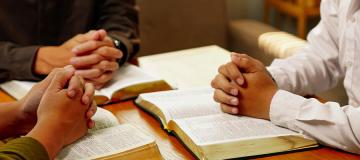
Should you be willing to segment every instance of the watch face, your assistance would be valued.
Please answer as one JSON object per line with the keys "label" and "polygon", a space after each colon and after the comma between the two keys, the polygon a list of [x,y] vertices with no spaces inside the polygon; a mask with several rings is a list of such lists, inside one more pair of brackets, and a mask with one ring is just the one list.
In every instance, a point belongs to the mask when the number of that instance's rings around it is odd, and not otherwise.
{"label": "watch face", "polygon": [[119,49],[120,45],[120,41],[119,41],[115,39],[114,38],[114,43],[115,47]]}

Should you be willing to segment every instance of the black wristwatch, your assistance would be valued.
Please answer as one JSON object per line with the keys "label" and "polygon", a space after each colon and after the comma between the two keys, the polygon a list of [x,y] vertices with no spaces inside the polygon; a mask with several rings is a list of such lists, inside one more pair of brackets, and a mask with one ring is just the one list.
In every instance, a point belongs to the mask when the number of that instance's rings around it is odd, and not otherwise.
{"label": "black wristwatch", "polygon": [[113,40],[114,46],[121,51],[122,51],[123,55],[123,56],[119,61],[119,65],[121,65],[125,63],[128,59],[129,58],[129,54],[127,48],[124,43],[121,42],[121,41],[114,38],[112,38]]}

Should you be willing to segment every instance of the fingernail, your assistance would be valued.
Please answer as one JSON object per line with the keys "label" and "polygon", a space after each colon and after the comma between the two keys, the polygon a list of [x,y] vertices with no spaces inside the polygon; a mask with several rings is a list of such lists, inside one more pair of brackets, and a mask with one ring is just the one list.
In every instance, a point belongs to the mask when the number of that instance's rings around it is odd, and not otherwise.
{"label": "fingernail", "polygon": [[87,118],[91,118],[94,114],[94,111],[90,110],[89,112],[88,110],[87,117]]}
{"label": "fingernail", "polygon": [[72,65],[68,65],[64,67],[65,71],[70,72],[74,71],[75,70],[73,66]]}
{"label": "fingernail", "polygon": [[231,91],[230,91],[232,95],[237,96],[238,94],[238,90],[236,89],[231,89]]}
{"label": "fingernail", "polygon": [[241,78],[237,78],[236,81],[239,85],[243,85],[244,81],[245,80]]}
{"label": "fingernail", "polygon": [[236,98],[232,98],[231,100],[231,104],[234,105],[238,105],[238,99]]}
{"label": "fingernail", "polygon": [[68,90],[68,94],[71,98],[75,97],[76,93],[74,90],[70,90],[69,92]]}
{"label": "fingernail", "polygon": [[236,108],[232,108],[231,110],[232,114],[238,114],[238,109]]}
{"label": "fingernail", "polygon": [[90,97],[87,96],[83,97],[83,103],[86,105],[90,104],[89,103],[89,98]]}

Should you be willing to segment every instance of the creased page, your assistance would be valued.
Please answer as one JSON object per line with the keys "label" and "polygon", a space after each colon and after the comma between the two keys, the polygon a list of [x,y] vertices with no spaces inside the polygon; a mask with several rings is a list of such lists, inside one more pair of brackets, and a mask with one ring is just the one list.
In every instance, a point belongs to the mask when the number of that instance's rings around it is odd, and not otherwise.
{"label": "creased page", "polygon": [[218,103],[213,100],[213,96],[214,90],[211,88],[206,87],[202,88],[183,90],[175,90],[142,94],[139,96],[144,100],[148,101],[158,107],[165,115],[166,120],[167,124],[171,119],[177,119],[191,117],[201,116],[215,114],[221,114],[222,112],[220,107]]}
{"label": "creased page", "polygon": [[195,87],[206,87],[210,86],[211,80],[216,76],[219,66],[226,63],[230,61],[230,52],[220,47],[213,45],[214,46],[209,46],[190,49],[171,52],[166,53],[147,56],[142,57],[138,58],[139,66],[153,75],[156,75],[160,77],[165,79],[165,81],[169,82],[171,86],[174,86],[179,89],[187,89]]}
{"label": "creased page", "polygon": [[96,130],[97,130],[114,126],[118,125],[119,123],[116,117],[110,111],[103,109],[99,107],[98,107],[96,112],[94,116],[91,118],[95,121],[95,125],[94,128],[93,128],[88,131],[92,132]]}
{"label": "creased page", "polygon": [[137,148],[153,142],[154,142],[153,138],[152,138],[147,135],[136,129],[133,126],[126,124],[120,125],[114,127],[102,129],[88,134],[74,143],[64,148],[57,157],[56,159],[72,160],[77,159],[75,160],[88,159],[94,159],[123,152],[128,150]]}
{"label": "creased page", "polygon": [[175,120],[176,124],[198,145],[211,144],[215,143],[228,142],[236,140],[269,137],[275,136],[290,135],[298,135],[298,133],[292,131],[284,128],[279,127],[273,124],[269,121],[242,116],[242,117],[225,114],[217,114],[219,115],[214,115],[198,117],[183,119]]}
{"label": "creased page", "polygon": [[114,92],[118,90],[126,87],[132,85],[140,83],[155,81],[160,79],[147,73],[138,67],[130,64],[124,64],[124,65],[120,67],[111,81],[102,89],[98,92],[95,94],[101,94],[106,96],[111,99],[111,96]]}

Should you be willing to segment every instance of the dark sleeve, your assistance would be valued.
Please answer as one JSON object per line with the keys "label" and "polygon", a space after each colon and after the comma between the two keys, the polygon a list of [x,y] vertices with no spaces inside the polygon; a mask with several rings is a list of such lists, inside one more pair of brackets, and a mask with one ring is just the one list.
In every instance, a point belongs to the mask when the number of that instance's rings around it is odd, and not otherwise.
{"label": "dark sleeve", "polygon": [[8,42],[0,42],[0,82],[3,82],[9,80],[41,80],[41,78],[37,76],[33,73],[33,63],[35,60],[37,51],[39,47],[40,46],[24,46],[26,47],[21,46]]}
{"label": "dark sleeve", "polygon": [[45,148],[36,140],[30,137],[21,137],[23,138],[18,138],[9,142],[0,148],[0,159],[3,160],[49,160],[49,157],[47,152]]}
{"label": "dark sleeve", "polygon": [[97,29],[105,29],[109,34],[111,38],[121,41],[121,43],[125,45],[126,49],[121,52],[125,52],[123,57],[124,59],[119,61],[126,61],[133,57],[139,49],[139,31],[138,26],[139,22],[138,17],[138,12],[135,4],[135,0],[98,0],[97,3],[97,11],[96,11],[98,19],[97,25]]}

